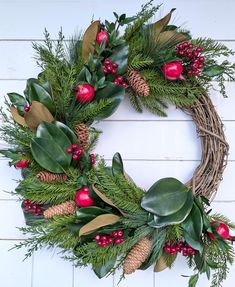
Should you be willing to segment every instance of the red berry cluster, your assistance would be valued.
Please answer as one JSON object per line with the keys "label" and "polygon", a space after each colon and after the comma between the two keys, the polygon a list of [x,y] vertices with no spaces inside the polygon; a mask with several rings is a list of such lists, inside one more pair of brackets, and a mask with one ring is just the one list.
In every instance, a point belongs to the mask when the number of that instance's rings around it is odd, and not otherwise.
{"label": "red berry cluster", "polygon": [[200,70],[203,68],[203,64],[205,60],[205,59],[202,55],[201,57],[202,48],[200,47],[194,48],[193,44],[186,42],[182,43],[177,46],[178,57],[179,55],[182,59],[183,57],[183,61],[186,65],[187,73],[189,75],[195,74],[196,76],[200,74]]}
{"label": "red berry cluster", "polygon": [[114,84],[118,84],[123,86],[125,88],[127,85],[128,84],[124,81],[122,76],[118,76],[118,77],[114,79]]}
{"label": "red berry cluster", "polygon": [[90,154],[92,166],[93,165],[96,163],[95,157],[95,154]]}
{"label": "red berry cluster", "polygon": [[29,112],[31,108],[31,106],[24,106],[24,110],[25,112]]}
{"label": "red berry cluster", "polygon": [[28,167],[30,162],[29,160],[23,159],[15,163],[15,167],[18,168],[19,168],[23,169]]}
{"label": "red berry cluster", "polygon": [[186,243],[182,242],[180,242],[177,244],[173,243],[172,245],[170,242],[166,242],[164,247],[164,251],[172,256],[173,256],[177,253],[183,252],[182,253],[183,256],[196,255],[196,250],[191,247],[191,246]]}
{"label": "red berry cluster", "polygon": [[117,245],[121,244],[120,243],[124,242],[123,234],[124,234],[122,230],[118,230],[114,232],[112,232],[108,235],[110,236],[105,235],[101,235],[97,234],[95,237],[95,241],[96,240],[99,247],[105,247],[114,243]]}
{"label": "red berry cluster", "polygon": [[72,159],[73,158],[74,160],[78,160],[80,158],[78,157],[84,154],[84,150],[80,148],[79,148],[77,144],[72,144],[67,150],[68,153],[73,153]]}
{"label": "red berry cluster", "polygon": [[109,60],[111,59],[106,59],[103,66],[103,70],[105,74],[110,74],[115,75],[117,72],[118,65],[117,63],[113,63]]}
{"label": "red berry cluster", "polygon": [[43,211],[42,207],[38,204],[34,203],[27,199],[26,199],[23,201],[24,207],[25,205],[24,210],[26,212],[33,212],[34,216],[40,216],[43,212]]}

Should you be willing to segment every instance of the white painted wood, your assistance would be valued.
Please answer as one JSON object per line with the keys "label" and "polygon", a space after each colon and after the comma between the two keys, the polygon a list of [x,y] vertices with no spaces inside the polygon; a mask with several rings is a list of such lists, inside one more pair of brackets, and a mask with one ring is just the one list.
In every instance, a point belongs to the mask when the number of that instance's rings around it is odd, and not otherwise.
{"label": "white painted wood", "polygon": [[[122,153],[126,170],[139,186],[147,189],[157,180],[163,177],[171,176],[179,178],[182,182],[186,182],[191,176],[200,160],[200,144],[195,131],[195,127],[190,118],[172,106],[168,109],[168,118],[158,118],[147,112],[137,114],[126,99],[120,106],[117,112],[105,121],[101,122],[96,126],[104,131],[96,151],[107,159],[111,159],[114,152],[118,151]],[[0,106],[4,101],[4,96],[8,92],[14,92],[22,93],[25,86],[25,79],[29,77],[36,77],[39,71],[34,62],[31,40],[42,40],[45,26],[55,40],[62,25],[66,40],[77,31],[84,29],[89,25],[91,18],[112,19],[112,11],[134,15],[145,0],[136,0],[123,1],[105,0],[101,1],[89,0],[84,1],[68,0],[0,0]],[[19,203],[2,190],[12,191],[17,184],[13,179],[20,179],[20,172],[13,168],[8,168],[6,160],[0,158],[0,227],[0,286],[9,287],[47,287],[51,286],[62,287],[86,287],[90,286],[115,287],[134,287],[147,286],[152,287],[175,286],[187,286],[187,281],[181,274],[191,274],[186,267],[183,258],[178,259],[174,269],[154,275],[151,269],[128,276],[126,280],[117,285],[119,278],[119,274],[103,280],[98,280],[89,268],[72,270],[70,263],[61,261],[58,255],[48,250],[35,253],[34,260],[30,259],[23,263],[21,261],[24,257],[24,250],[7,252],[16,243],[11,239],[23,239],[22,235],[15,226],[24,226],[23,215]],[[235,43],[234,30],[235,26],[234,17],[235,2],[231,0],[218,1],[206,0],[191,1],[183,0],[163,1],[163,5],[156,19],[166,14],[171,8],[176,7],[173,18],[173,22],[191,30],[194,36],[204,36],[222,40],[230,47],[235,49]],[[235,169],[235,116],[234,112],[235,100],[234,94],[235,83],[226,83],[229,99],[223,99],[216,90],[211,90],[211,97],[225,125],[227,138],[231,147],[228,166],[213,205],[215,211],[223,213],[235,221],[234,205],[235,195],[233,188]],[[222,285],[225,287],[233,287],[235,278],[235,270],[233,265],[230,272],[228,280]],[[198,287],[210,286],[204,277],[199,283]],[[0,149],[4,145],[0,140]]]}

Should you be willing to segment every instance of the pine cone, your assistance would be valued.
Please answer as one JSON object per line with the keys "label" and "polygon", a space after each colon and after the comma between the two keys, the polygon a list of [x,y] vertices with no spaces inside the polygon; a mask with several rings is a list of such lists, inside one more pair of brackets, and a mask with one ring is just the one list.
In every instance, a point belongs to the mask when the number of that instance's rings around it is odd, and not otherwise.
{"label": "pine cone", "polygon": [[73,214],[76,210],[76,205],[75,201],[71,200],[72,201],[67,201],[61,204],[54,206],[51,207],[44,211],[43,214],[46,219],[49,219],[57,215],[66,215]]}
{"label": "pine cone", "polygon": [[81,146],[82,150],[83,149],[88,145],[89,139],[89,131],[88,126],[84,125],[86,124],[80,123],[82,124],[79,124],[74,127],[74,131],[77,136],[78,140],[79,139]]}
{"label": "pine cone", "polygon": [[149,94],[150,90],[148,85],[146,81],[144,80],[139,71],[135,70],[132,70],[127,73],[127,79],[130,86],[139,96],[147,97]]}
{"label": "pine cone", "polygon": [[42,182],[53,183],[58,183],[56,182],[60,183],[66,181],[68,177],[67,176],[66,174],[57,174],[44,171],[40,171],[42,172],[39,172],[36,176],[38,180]]}
{"label": "pine cone", "polygon": [[136,270],[143,264],[150,254],[152,247],[152,242],[146,237],[145,237],[134,246],[125,258],[123,266],[124,274],[130,274],[134,272]]}

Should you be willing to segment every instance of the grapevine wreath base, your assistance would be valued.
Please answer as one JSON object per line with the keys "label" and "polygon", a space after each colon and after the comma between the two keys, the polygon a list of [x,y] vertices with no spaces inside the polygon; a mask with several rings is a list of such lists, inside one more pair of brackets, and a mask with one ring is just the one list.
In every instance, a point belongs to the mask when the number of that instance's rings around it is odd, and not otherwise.
{"label": "grapevine wreath base", "polygon": [[[1,150],[2,155],[10,159],[10,165],[22,170],[22,178],[13,194],[19,195],[27,226],[20,229],[28,237],[15,248],[27,247],[26,258],[44,246],[49,248],[58,247],[62,250],[64,259],[71,260],[76,267],[91,265],[98,278],[114,273],[117,268],[123,268],[123,276],[131,273],[138,269],[144,270],[154,264],[154,271],[158,272],[172,266],[177,256],[183,255],[193,272],[189,278],[189,287],[195,287],[200,274],[205,273],[211,281],[211,286],[218,287],[228,274],[228,265],[234,261],[233,238],[229,231],[235,227],[229,219],[220,214],[213,214],[210,207],[210,201],[216,193],[226,165],[229,146],[225,139],[222,123],[209,96],[208,91],[212,81],[218,81],[222,95],[226,95],[223,81],[234,80],[235,65],[226,61],[218,62],[220,56],[227,57],[235,54],[225,46],[210,39],[192,39],[190,32],[169,24],[174,8],[163,18],[154,23],[148,21],[158,10],[150,0],[135,17],[128,17],[114,13],[114,22],[93,21],[82,37],[75,37],[66,42],[61,31],[57,42],[51,41],[49,33],[45,32],[45,45],[33,44],[41,71],[37,79],[29,78],[23,96],[17,93],[9,93],[6,103],[11,116],[1,110],[3,124],[0,129],[2,139],[11,145],[8,150]],[[116,153],[113,158],[111,167],[106,166],[105,161],[92,152],[101,132],[92,127],[92,123],[108,117],[115,112],[125,95],[129,98],[132,105],[139,113],[145,108],[160,116],[166,116],[165,110],[169,102],[190,115],[196,126],[198,135],[201,139],[202,155],[200,164],[195,171],[191,180],[185,184],[174,178],[164,178],[159,180],[146,192],[139,188],[125,172],[120,154]],[[127,26],[123,36],[119,35],[119,26]]]}

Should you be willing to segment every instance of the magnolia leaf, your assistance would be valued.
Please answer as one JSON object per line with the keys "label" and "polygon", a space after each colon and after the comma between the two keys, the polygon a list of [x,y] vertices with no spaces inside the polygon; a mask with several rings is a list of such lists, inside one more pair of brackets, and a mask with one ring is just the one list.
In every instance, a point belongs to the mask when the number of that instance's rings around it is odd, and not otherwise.
{"label": "magnolia leaf", "polygon": [[20,115],[15,107],[12,106],[10,109],[12,116],[15,122],[24,127],[27,127],[27,122],[26,124],[25,118]]}
{"label": "magnolia leaf", "polygon": [[87,235],[91,233],[92,233],[100,228],[105,226],[114,224],[114,223],[118,222],[120,217],[116,215],[112,214],[105,214],[97,216],[95,219],[94,219],[85,225],[80,229],[79,236]]}
{"label": "magnolia leaf", "polygon": [[156,42],[162,45],[165,44],[169,43],[169,42],[173,45],[175,45],[188,39],[187,38],[185,35],[184,35],[178,32],[174,31],[164,31],[156,38]]}
{"label": "magnolia leaf", "polygon": [[28,104],[25,98],[19,94],[17,93],[9,93],[7,94],[12,104],[17,108],[18,112],[22,115],[24,115],[24,107],[28,105]]}
{"label": "magnolia leaf", "polygon": [[124,173],[123,161],[122,160],[120,153],[118,153],[118,152],[114,154],[112,161],[112,171],[113,175],[119,175]]}
{"label": "magnolia leaf", "polygon": [[79,143],[79,140],[73,131],[74,130],[71,130],[68,126],[61,122],[57,121],[56,121],[54,122],[53,123],[53,124],[63,131],[66,136],[70,139],[71,143]]}
{"label": "magnolia leaf", "polygon": [[160,272],[166,269],[167,268],[168,268],[166,261],[164,256],[162,255],[156,263],[154,268],[154,272]]}
{"label": "magnolia leaf", "polygon": [[175,213],[181,209],[184,205],[188,197],[189,189],[181,182],[174,178],[163,178],[158,181],[150,187],[150,188],[144,196],[141,203],[142,208],[149,212],[159,216],[168,216]]}
{"label": "magnolia leaf", "polygon": [[105,209],[100,208],[96,206],[92,206],[90,207],[80,208],[76,211],[76,215],[78,219],[84,222],[88,222],[92,220],[98,216],[98,215],[105,214],[109,214],[110,212]]}
{"label": "magnolia leaf", "polygon": [[175,8],[173,9],[164,17],[152,25],[153,30],[153,34],[156,39],[159,35],[165,28],[168,24],[171,18],[172,14],[176,9]]}
{"label": "magnolia leaf", "polygon": [[89,56],[89,54],[94,52],[94,48],[92,45],[94,44],[97,35],[100,30],[100,27],[101,25],[99,20],[95,21],[89,26],[85,32],[83,37],[82,48],[82,57],[85,63],[88,60]]}
{"label": "magnolia leaf", "polygon": [[214,65],[210,66],[206,68],[203,69],[202,74],[207,77],[213,77],[218,76],[224,73],[225,69],[223,66],[219,65]]}
{"label": "magnolia leaf", "polygon": [[125,215],[125,213],[121,210],[109,199],[102,193],[93,185],[92,188],[97,195],[106,203],[109,205],[114,207],[119,210],[119,212],[123,215]]}
{"label": "magnolia leaf", "polygon": [[36,101],[33,101],[30,109],[26,114],[25,112],[25,116],[24,116],[26,124],[33,130],[36,130],[39,124],[44,121],[44,122],[51,123],[54,119],[52,115],[48,109],[41,103]]}
{"label": "magnolia leaf", "polygon": [[184,205],[180,210],[175,213],[168,216],[162,216],[154,215],[152,220],[147,224],[150,226],[156,228],[164,227],[170,225],[179,224],[183,222],[187,217],[191,211],[193,204],[193,199],[192,192],[188,192],[187,200],[186,201]]}
{"label": "magnolia leaf", "polygon": [[95,268],[93,268],[93,270],[97,276],[97,277],[101,279],[102,278],[108,274],[113,268],[115,265],[116,261],[116,257],[114,258],[112,258],[104,263],[103,265]]}

